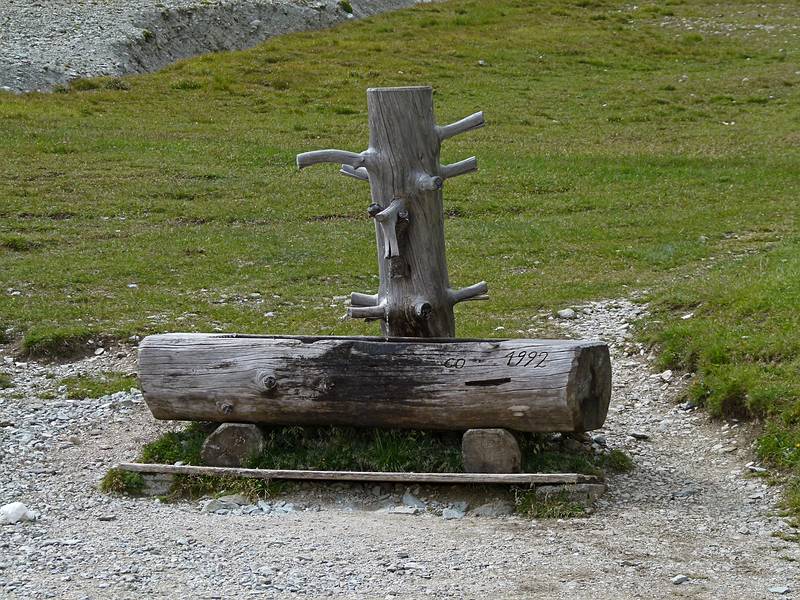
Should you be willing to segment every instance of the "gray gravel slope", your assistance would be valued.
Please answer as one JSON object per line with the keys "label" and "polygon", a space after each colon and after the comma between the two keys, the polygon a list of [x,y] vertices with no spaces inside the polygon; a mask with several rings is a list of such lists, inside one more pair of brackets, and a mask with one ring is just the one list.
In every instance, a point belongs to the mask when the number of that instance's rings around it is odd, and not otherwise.
{"label": "gray gravel slope", "polygon": [[151,71],[182,58],[215,51],[247,48],[277,34],[328,27],[340,22],[417,4],[417,0],[352,0],[352,14],[345,12],[336,0],[0,0],[0,90],[15,91],[48,90],[77,78]]}

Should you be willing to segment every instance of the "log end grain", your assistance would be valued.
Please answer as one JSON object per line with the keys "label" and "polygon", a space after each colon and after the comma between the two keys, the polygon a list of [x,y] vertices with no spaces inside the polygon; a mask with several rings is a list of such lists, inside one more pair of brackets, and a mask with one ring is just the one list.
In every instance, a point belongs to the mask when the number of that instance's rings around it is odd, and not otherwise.
{"label": "log end grain", "polygon": [[586,346],[577,356],[577,367],[573,371],[570,384],[574,392],[573,401],[574,431],[588,431],[602,427],[607,415],[611,395],[612,381],[610,356],[608,346],[604,344]]}

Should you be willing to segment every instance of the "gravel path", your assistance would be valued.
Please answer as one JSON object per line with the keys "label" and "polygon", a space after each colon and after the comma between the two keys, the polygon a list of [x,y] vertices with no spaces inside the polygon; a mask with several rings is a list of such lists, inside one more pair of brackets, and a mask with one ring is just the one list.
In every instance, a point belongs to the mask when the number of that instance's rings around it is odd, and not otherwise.
{"label": "gravel path", "polygon": [[[37,521],[0,526],[0,596],[12,598],[241,598],[245,597],[456,598],[798,598],[800,546],[775,534],[797,532],[773,513],[777,491],[750,476],[750,426],[711,424],[703,413],[675,403],[686,378],[652,373],[644,350],[626,340],[629,322],[645,309],[625,300],[578,307],[576,319],[563,322],[573,334],[605,339],[613,343],[614,391],[609,419],[602,433],[610,447],[622,448],[635,458],[635,470],[609,480],[609,490],[590,517],[563,521],[533,521],[514,516],[489,518],[469,516],[448,521],[429,512],[416,515],[394,514],[361,501],[371,492],[341,486],[291,497],[294,507],[263,514],[205,513],[195,503],[161,504],[153,499],[119,499],[99,494],[94,486],[110,464],[135,457],[142,444],[170,426],[153,421],[136,392],[92,401],[40,400],[49,389],[59,396],[58,379],[68,373],[134,369],[132,350],[110,349],[101,356],[69,365],[16,364],[5,354],[0,354],[0,370],[13,375],[14,387],[0,392],[0,504],[19,500],[42,515]],[[680,574],[689,580],[678,585],[671,580]],[[412,490],[426,499],[430,491]]]}
{"label": "gravel path", "polygon": [[0,0],[0,90],[19,92],[35,90],[48,90],[77,78],[153,71],[179,59],[209,52],[247,48],[277,34],[327,27],[346,20],[413,5],[420,0],[351,0],[352,13],[346,12],[337,0]]}

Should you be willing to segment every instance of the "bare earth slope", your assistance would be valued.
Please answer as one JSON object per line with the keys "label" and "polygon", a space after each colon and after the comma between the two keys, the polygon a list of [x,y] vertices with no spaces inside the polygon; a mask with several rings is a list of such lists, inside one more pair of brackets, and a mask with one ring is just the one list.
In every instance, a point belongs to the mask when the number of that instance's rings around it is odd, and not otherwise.
{"label": "bare earth slope", "polygon": [[418,0],[351,0],[352,13],[346,11],[337,0],[45,0],[1,0],[0,5],[0,90],[15,91],[48,90],[77,78],[152,71],[183,58],[216,51],[241,49],[253,46],[270,37],[284,33],[329,27],[339,22],[416,4]]}
{"label": "bare earth slope", "polygon": [[[775,491],[747,474],[750,457],[746,427],[709,423],[705,415],[674,404],[683,380],[676,376],[668,383],[650,371],[647,359],[625,340],[628,322],[644,309],[624,300],[586,306],[569,326],[575,335],[603,338],[613,343],[615,379],[611,413],[604,431],[610,446],[623,448],[635,457],[634,472],[610,479],[608,492],[590,517],[565,521],[532,521],[517,517],[444,519],[428,513],[414,516],[367,509],[352,499],[363,492],[332,492],[333,501],[319,503],[318,496],[293,498],[295,510],[249,515],[204,513],[193,502],[165,506],[152,499],[118,499],[97,493],[96,483],[110,464],[134,458],[143,444],[168,426],[154,422],[136,394],[121,394],[114,402],[41,400],[35,395],[54,383],[45,376],[103,369],[125,370],[134,368],[130,351],[63,366],[17,365],[0,361],[0,368],[14,377],[14,387],[0,392],[0,503],[20,500],[41,514],[39,521],[0,527],[0,596],[14,598],[181,598],[302,597],[575,598],[769,598],[773,587],[796,587],[800,546],[774,534],[796,532],[774,514]],[[670,580],[681,573],[690,579],[677,585]],[[631,432],[650,436],[646,441],[632,438]]]}

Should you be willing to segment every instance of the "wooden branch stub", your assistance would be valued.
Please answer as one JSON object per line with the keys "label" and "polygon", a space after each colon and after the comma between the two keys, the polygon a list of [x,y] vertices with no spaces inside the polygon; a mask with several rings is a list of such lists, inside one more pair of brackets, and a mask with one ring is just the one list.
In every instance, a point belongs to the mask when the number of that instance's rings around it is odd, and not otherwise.
{"label": "wooden branch stub", "polygon": [[424,320],[429,318],[431,314],[432,310],[432,306],[429,302],[423,301],[415,303],[414,308],[415,316],[420,319]]}
{"label": "wooden branch stub", "polygon": [[351,306],[359,306],[363,307],[370,306],[376,306],[378,302],[378,294],[366,294],[355,292],[351,292]]}
{"label": "wooden branch stub", "polygon": [[440,168],[440,175],[445,179],[451,178],[472,172],[477,170],[477,158],[473,156],[458,162],[446,165],[442,165]]}
{"label": "wooden branch stub", "polygon": [[488,285],[484,280],[478,283],[458,290],[449,289],[448,294],[451,304],[454,304],[465,301],[488,300]]}
{"label": "wooden branch stub", "polygon": [[348,164],[342,164],[341,166],[340,173],[347,176],[360,180],[368,181],[369,179],[368,173],[365,167],[354,168]]}
{"label": "wooden branch stub", "polygon": [[417,179],[417,188],[421,191],[435,191],[441,189],[443,185],[443,178],[439,176],[432,176],[426,173],[420,175]]}
{"label": "wooden branch stub", "polygon": [[444,126],[437,126],[436,131],[440,141],[444,140],[459,134],[481,127],[485,124],[483,111],[480,111],[451,124]]}
{"label": "wooden branch stub", "polygon": [[365,153],[357,153],[335,149],[326,149],[302,153],[296,156],[297,167],[301,169],[315,164],[324,163],[339,163],[348,165],[356,170],[365,164],[366,157]]}
{"label": "wooden branch stub", "polygon": [[382,320],[386,318],[387,312],[385,302],[374,306],[352,306],[348,308],[348,316],[351,318],[361,318],[369,320]]}
{"label": "wooden branch stub", "polygon": [[[387,208],[375,214],[374,218],[382,230],[384,243],[384,258],[390,258],[394,256],[400,256],[399,246],[397,238],[397,231],[398,219],[403,218],[407,219],[408,214],[403,200],[395,197]],[[374,203],[370,208],[375,207]]]}

